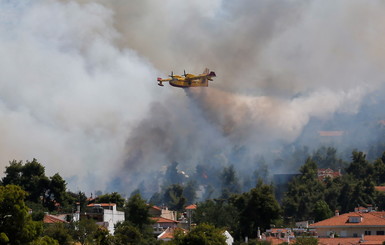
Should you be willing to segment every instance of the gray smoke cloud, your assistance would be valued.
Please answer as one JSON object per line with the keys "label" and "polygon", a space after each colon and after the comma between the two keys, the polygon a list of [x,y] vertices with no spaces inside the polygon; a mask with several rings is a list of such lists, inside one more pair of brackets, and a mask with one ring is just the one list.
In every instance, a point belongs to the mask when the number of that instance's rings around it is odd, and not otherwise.
{"label": "gray smoke cloud", "polygon": [[[383,34],[385,29],[383,11],[385,7],[382,1],[363,2],[354,0],[333,2],[325,1],[230,1],[220,0],[187,2],[174,0],[98,1],[85,0],[71,1],[40,0],[17,3],[0,0],[0,51],[2,55],[0,70],[0,113],[1,117],[0,166],[4,167],[12,159],[30,159],[34,157],[45,164],[48,173],[58,172],[68,179],[70,188],[91,191],[105,188],[112,179],[118,179],[121,189],[128,193],[142,181],[173,161],[178,161],[183,169],[192,172],[197,164],[234,164],[232,157],[234,149],[245,146],[249,149],[237,166],[250,168],[258,156],[278,149],[297,140],[312,120],[331,121],[336,120],[336,115],[355,115],[359,113],[364,102],[371,98],[371,104],[379,103],[373,96],[384,90],[383,75],[385,56]],[[218,77],[206,88],[186,91],[168,86],[161,88],[156,86],[156,76],[165,76],[172,70],[176,74],[184,72],[199,73],[206,67],[214,70]]]}
{"label": "gray smoke cloud", "polygon": [[73,190],[95,190],[92,188],[103,188],[113,172],[111,166],[117,166],[121,160],[125,142],[131,126],[140,118],[145,117],[148,106],[153,100],[151,81],[157,73],[149,61],[137,54],[134,50],[118,48],[113,41],[120,36],[113,26],[113,11],[97,3],[81,4],[71,1],[67,2],[49,1],[0,1],[1,18],[0,23],[0,51],[1,55],[0,74],[0,115],[1,119],[0,162],[3,170],[11,159],[22,160],[31,160],[36,157],[45,167],[48,175],[57,172],[69,179],[69,187]]}

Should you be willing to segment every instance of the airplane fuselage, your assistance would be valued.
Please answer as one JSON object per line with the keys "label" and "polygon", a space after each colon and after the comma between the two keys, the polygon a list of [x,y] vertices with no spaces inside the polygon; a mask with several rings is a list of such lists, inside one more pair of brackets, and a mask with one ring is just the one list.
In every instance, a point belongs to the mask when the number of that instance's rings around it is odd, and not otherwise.
{"label": "airplane fuselage", "polygon": [[185,87],[208,87],[208,84],[207,79],[203,78],[199,79],[185,79],[181,80],[177,79],[173,80],[170,80],[169,83],[171,86],[184,88]]}

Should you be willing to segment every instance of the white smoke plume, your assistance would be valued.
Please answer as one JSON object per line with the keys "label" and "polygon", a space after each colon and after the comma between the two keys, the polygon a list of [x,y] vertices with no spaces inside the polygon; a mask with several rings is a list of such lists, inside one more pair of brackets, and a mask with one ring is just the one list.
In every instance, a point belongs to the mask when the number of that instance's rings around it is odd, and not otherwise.
{"label": "white smoke plume", "polygon": [[[14,2],[2,0],[0,4],[0,50],[1,56],[0,75],[0,114],[1,118],[0,167],[4,168],[11,159],[29,160],[34,157],[44,164],[49,173],[58,172],[68,180],[70,188],[91,191],[105,188],[112,179],[118,178],[127,192],[135,188],[140,181],[155,171],[175,160],[181,163],[183,168],[193,171],[196,163],[217,164],[231,164],[231,153],[236,147],[246,146],[251,149],[242,165],[264,152],[274,150],[279,144],[295,142],[312,119],[333,121],[336,114],[357,114],[366,100],[376,92],[383,90],[383,73],[385,61],[383,13],[385,5],[382,1],[363,2],[358,0],[332,1],[232,1],[218,0],[189,2],[173,0],[102,1],[94,0],[63,1],[47,0]],[[156,76],[165,76],[172,70],[176,74],[184,72],[199,73],[206,67],[214,70],[218,77],[206,88],[186,91],[168,86],[161,88],[156,86]]]}

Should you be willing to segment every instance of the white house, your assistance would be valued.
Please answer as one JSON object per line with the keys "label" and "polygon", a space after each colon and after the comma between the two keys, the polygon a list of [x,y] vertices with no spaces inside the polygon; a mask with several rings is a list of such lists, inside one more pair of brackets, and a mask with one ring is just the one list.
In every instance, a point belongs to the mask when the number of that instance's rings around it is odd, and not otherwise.
{"label": "white house", "polygon": [[226,238],[226,244],[228,245],[232,245],[234,241],[234,239],[228,231],[226,229],[226,232],[225,230],[223,234]]}
{"label": "white house", "polygon": [[82,216],[86,216],[88,218],[94,219],[97,223],[97,224],[102,226],[108,229],[111,234],[115,233],[114,232],[114,225],[125,220],[125,216],[123,211],[117,211],[115,203],[101,203],[99,204],[91,204],[87,205],[88,208],[86,213],[82,214]]}

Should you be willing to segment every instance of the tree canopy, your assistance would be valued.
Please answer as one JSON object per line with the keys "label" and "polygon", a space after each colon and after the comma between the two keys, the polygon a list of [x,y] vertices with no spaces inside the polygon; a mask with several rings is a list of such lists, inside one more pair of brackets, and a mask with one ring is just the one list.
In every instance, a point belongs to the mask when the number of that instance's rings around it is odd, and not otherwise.
{"label": "tree canopy", "polygon": [[174,239],[173,240],[172,244],[177,245],[226,245],[226,238],[223,234],[224,231],[221,230],[211,225],[207,224],[201,224],[196,226],[196,227],[186,234],[182,232],[177,232]]}
{"label": "tree canopy", "polygon": [[42,224],[36,221],[33,221],[31,215],[29,214],[29,210],[24,201],[27,195],[27,193],[18,186],[14,185],[8,185],[6,186],[0,186],[0,244],[26,244],[33,241],[38,238],[41,233],[43,229]]}
{"label": "tree canopy", "polygon": [[275,222],[273,221],[280,217],[281,209],[279,204],[274,196],[273,187],[270,185],[263,184],[261,180],[254,189],[252,189],[248,192],[233,196],[230,202],[238,209],[239,215],[239,229],[238,236],[243,237],[247,236],[254,239],[257,235],[258,228],[264,230],[271,227],[269,226]]}
{"label": "tree canopy", "polygon": [[5,177],[1,180],[4,186],[11,184],[19,186],[28,193],[26,200],[37,203],[41,202],[43,206],[48,208],[50,211],[54,210],[57,205],[63,205],[65,200],[66,183],[58,173],[51,177],[50,178],[45,175],[45,167],[34,158],[31,162],[28,160],[25,164],[21,161],[12,160],[7,168],[6,166]]}

